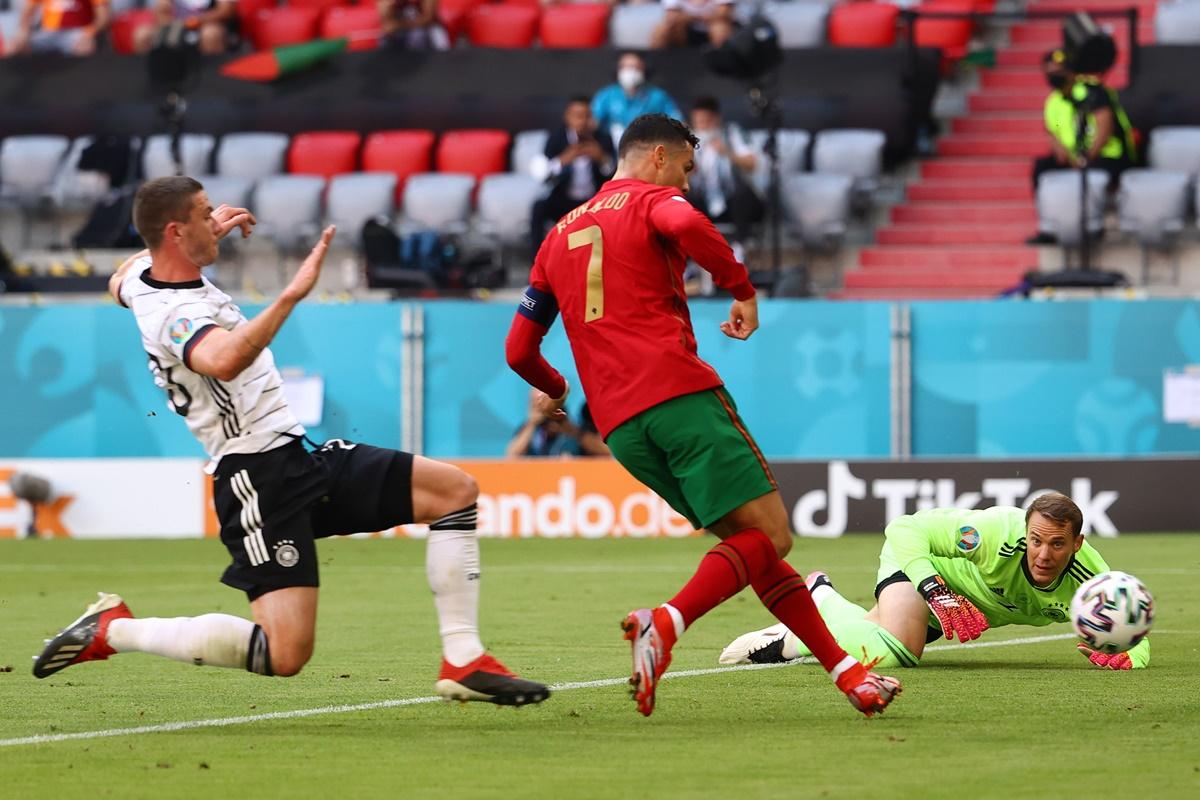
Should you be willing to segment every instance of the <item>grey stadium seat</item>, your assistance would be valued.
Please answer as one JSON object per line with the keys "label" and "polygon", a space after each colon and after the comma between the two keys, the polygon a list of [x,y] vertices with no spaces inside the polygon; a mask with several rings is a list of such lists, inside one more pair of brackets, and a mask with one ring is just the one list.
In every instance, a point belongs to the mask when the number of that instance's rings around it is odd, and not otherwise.
{"label": "grey stadium seat", "polygon": [[106,173],[88,170],[83,172],[78,168],[83,151],[93,143],[93,136],[84,136],[73,141],[62,165],[54,189],[54,202],[59,209],[76,211],[90,208],[111,189],[109,177]]}
{"label": "grey stadium seat", "polygon": [[1162,126],[1152,129],[1148,151],[1148,165],[1154,169],[1175,170],[1187,172],[1193,175],[1200,174],[1200,126]]}
{"label": "grey stadium seat", "polygon": [[327,197],[327,215],[329,222],[338,226],[338,237],[344,242],[359,243],[364,223],[371,218],[384,217],[390,220],[394,212],[394,202],[397,179],[394,173],[370,172],[340,174],[331,179]]}
{"label": "grey stadium seat", "polygon": [[531,166],[534,160],[544,155],[545,146],[549,136],[549,130],[524,130],[515,135],[511,155],[512,171],[518,173],[532,176]]}
{"label": "grey stadium seat", "polygon": [[[1143,261],[1143,284],[1148,282],[1150,250],[1172,250],[1183,230],[1188,202],[1189,175],[1185,172],[1139,169],[1131,169],[1122,173],[1118,201],[1118,213],[1121,230],[1134,236],[1142,247]],[[1176,283],[1178,281],[1178,259],[1173,262]]]}
{"label": "grey stadium seat", "polygon": [[229,133],[223,136],[217,150],[215,161],[215,172],[220,175],[245,178],[255,180],[284,173],[285,157],[289,144],[289,138],[285,134],[264,132]]}
{"label": "grey stadium seat", "polygon": [[476,181],[472,175],[454,173],[419,173],[409,177],[404,190],[402,228],[408,230],[434,230],[444,232],[461,232],[466,230],[471,208],[472,191]]}
{"label": "grey stadium seat", "polygon": [[503,242],[510,243],[520,241],[529,235],[531,210],[542,189],[542,184],[529,175],[514,173],[502,173],[486,176],[481,182],[478,195],[478,220],[480,232],[495,236]]}
{"label": "grey stadium seat", "polygon": [[825,40],[826,18],[828,14],[828,5],[815,2],[772,2],[765,5],[765,14],[774,24],[778,32],[781,47],[788,49],[814,47],[822,45]]}
{"label": "grey stadium seat", "polygon": [[50,197],[70,147],[70,139],[62,136],[31,135],[6,137],[0,144],[0,197],[13,201],[21,205],[35,204]]}
{"label": "grey stadium seat", "polygon": [[1154,20],[1155,40],[1157,44],[1200,44],[1200,3],[1195,0],[1186,0],[1185,2],[1163,3],[1158,4]]}
{"label": "grey stadium seat", "polygon": [[277,175],[265,178],[258,183],[255,190],[254,209],[259,225],[260,233],[271,239],[283,251],[300,250],[315,243],[320,221],[322,196],[326,182],[322,177],[299,175]]}
{"label": "grey stadium seat", "polygon": [[[1037,207],[1039,219],[1039,230],[1056,236],[1064,247],[1078,246],[1081,240],[1079,226],[1080,221],[1081,179],[1077,170],[1054,170],[1042,174],[1037,187]],[[1100,170],[1088,170],[1088,230],[1095,234],[1103,229],[1108,174]]]}
{"label": "grey stadium seat", "polygon": [[[180,143],[180,153],[184,175],[208,174],[215,140],[211,134],[183,134]],[[170,136],[163,134],[156,134],[147,139],[142,157],[143,174],[147,180],[175,175],[176,171],[170,152]]]}
{"label": "grey stadium seat", "polygon": [[[777,147],[781,178],[804,171],[806,158],[811,138],[807,131],[798,129],[783,129],[778,132]],[[756,186],[765,193],[769,185],[769,176],[770,166],[766,158],[761,158],[754,172],[753,179]],[[761,153],[765,148],[768,131],[759,129],[746,132],[748,139]]]}
{"label": "grey stadium seat", "polygon": [[653,31],[657,27],[665,12],[659,2],[637,4],[622,4],[614,6],[610,21],[609,41],[612,47],[621,50],[640,50],[649,49]]}
{"label": "grey stadium seat", "polygon": [[781,185],[782,202],[785,218],[789,220],[803,241],[808,245],[823,248],[837,245],[845,232],[850,215],[853,180],[850,176],[828,173],[804,173],[784,176]]}
{"label": "grey stadium seat", "polygon": [[223,204],[235,207],[250,207],[250,197],[253,186],[252,181],[243,178],[215,175],[204,175],[195,177],[204,187],[210,203],[215,207]]}
{"label": "grey stadium seat", "polygon": [[817,172],[847,175],[855,179],[858,186],[871,186],[882,172],[882,159],[886,138],[882,131],[862,129],[830,129],[817,133],[813,149],[813,170]]}

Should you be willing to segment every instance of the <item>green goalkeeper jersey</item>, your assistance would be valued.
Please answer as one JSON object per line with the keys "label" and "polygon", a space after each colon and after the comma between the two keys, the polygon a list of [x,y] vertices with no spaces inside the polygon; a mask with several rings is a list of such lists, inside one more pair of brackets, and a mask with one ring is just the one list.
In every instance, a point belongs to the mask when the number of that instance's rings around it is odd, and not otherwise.
{"label": "green goalkeeper jersey", "polygon": [[[942,508],[922,511],[896,519],[885,528],[886,541],[881,557],[881,573],[888,569],[890,561],[916,585],[937,573],[954,592],[970,599],[986,617],[990,626],[1021,625],[1041,626],[1069,621],[1070,602],[1079,585],[1093,576],[1110,569],[1095,547],[1086,540],[1057,580],[1047,588],[1036,587],[1029,575],[1025,558],[1026,548],[1025,510],[1013,507],[997,507],[981,510]],[[1129,651],[1134,667],[1145,667],[1149,662],[1149,642],[1148,638]]]}

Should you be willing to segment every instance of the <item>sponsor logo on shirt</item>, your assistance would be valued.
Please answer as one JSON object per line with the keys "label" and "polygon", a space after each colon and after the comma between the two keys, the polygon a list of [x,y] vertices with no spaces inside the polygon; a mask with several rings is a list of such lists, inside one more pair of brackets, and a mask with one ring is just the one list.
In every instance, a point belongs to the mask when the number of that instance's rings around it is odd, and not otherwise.
{"label": "sponsor logo on shirt", "polygon": [[176,344],[181,344],[191,337],[193,330],[193,325],[190,319],[184,318],[179,318],[172,323],[169,329],[169,334],[172,341]]}
{"label": "sponsor logo on shirt", "polygon": [[1065,622],[1068,618],[1065,607],[1061,603],[1056,603],[1043,609],[1042,615],[1056,622]]}
{"label": "sponsor logo on shirt", "polygon": [[959,531],[960,536],[956,546],[961,552],[968,553],[972,552],[977,549],[980,543],[981,539],[980,535],[976,529],[970,526],[962,526]]}

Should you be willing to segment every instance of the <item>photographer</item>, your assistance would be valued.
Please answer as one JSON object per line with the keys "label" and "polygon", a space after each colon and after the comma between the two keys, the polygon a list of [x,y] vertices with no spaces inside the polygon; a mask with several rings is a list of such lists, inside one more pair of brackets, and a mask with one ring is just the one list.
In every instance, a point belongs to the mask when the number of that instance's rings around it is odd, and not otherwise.
{"label": "photographer", "polygon": [[570,98],[564,112],[563,125],[549,136],[543,158],[533,164],[535,176],[547,181],[547,193],[533,205],[531,217],[531,248],[535,256],[549,225],[594,195],[613,172],[615,165],[615,152],[612,140],[606,132],[599,129],[592,115],[589,98],[581,95]]}
{"label": "photographer", "polygon": [[237,23],[237,0],[154,0],[151,5],[155,15],[155,22],[138,28],[134,33],[134,48],[136,53],[147,54],[170,26],[177,25],[189,31],[195,31],[200,52],[208,55],[225,53],[236,40],[234,27]]}

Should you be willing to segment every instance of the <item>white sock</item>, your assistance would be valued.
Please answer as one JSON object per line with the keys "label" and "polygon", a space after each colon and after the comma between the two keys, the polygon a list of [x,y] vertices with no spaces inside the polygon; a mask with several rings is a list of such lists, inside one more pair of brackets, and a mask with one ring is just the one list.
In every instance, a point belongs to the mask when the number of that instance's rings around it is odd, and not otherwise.
{"label": "white sock", "polygon": [[832,595],[837,594],[835,589],[831,585],[823,583],[811,590],[811,595],[815,605],[819,608],[826,599]]}
{"label": "white sock", "polygon": [[676,639],[680,638],[683,634],[686,628],[684,620],[681,613],[674,607],[668,603],[665,603],[661,606],[666,609],[674,624]]}
{"label": "white sock", "polygon": [[479,547],[476,531],[477,507],[473,505],[448,515],[431,524],[426,545],[427,578],[434,597],[442,640],[444,657],[452,666],[463,666],[482,655],[485,649],[479,637],[478,618],[480,567]]}
{"label": "white sock", "polygon": [[110,622],[107,631],[107,642],[117,652],[140,652],[153,654],[192,664],[244,669],[248,669],[248,657],[257,627],[253,621],[227,614],[211,613],[195,617],[116,619]]}

